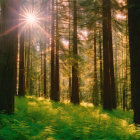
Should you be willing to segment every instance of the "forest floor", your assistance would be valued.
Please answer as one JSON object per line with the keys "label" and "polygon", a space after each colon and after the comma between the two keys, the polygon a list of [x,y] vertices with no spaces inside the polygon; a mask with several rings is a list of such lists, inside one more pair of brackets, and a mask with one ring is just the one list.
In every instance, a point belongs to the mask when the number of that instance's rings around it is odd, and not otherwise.
{"label": "forest floor", "polygon": [[100,108],[95,108],[95,107],[84,104],[80,106],[75,106],[71,104],[60,103],[56,103],[40,98],[32,97],[20,98],[16,97],[15,102],[16,100],[15,109],[15,114],[10,116],[1,114],[0,117],[0,140],[100,140],[98,139],[107,140],[140,140],[140,131],[136,130],[133,124],[133,116],[132,112],[124,112],[120,110],[116,110],[112,112],[108,112],[104,111]]}

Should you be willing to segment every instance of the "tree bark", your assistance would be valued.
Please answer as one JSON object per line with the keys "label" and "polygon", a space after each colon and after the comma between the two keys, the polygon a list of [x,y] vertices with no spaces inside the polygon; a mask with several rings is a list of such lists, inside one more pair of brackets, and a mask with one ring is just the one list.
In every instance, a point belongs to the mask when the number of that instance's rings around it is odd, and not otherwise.
{"label": "tree bark", "polygon": [[130,50],[130,54],[131,72],[131,83],[132,101],[132,105],[134,112],[134,120],[135,124],[140,124],[140,64],[139,66],[140,58],[140,46],[139,48],[140,42],[140,17],[140,1],[138,0],[128,0],[128,18],[129,36]]}
{"label": "tree bark", "polygon": [[[6,113],[10,114],[14,112],[14,97],[16,90],[16,70],[17,52],[18,37],[17,34],[17,28],[11,31],[7,31],[16,25],[18,24],[18,17],[13,11],[13,9],[17,11],[18,13],[18,1],[12,0],[7,0],[2,8],[2,28],[4,33],[2,34],[0,42],[1,42],[0,51],[0,91],[0,111],[4,111]],[[17,4],[14,3],[17,2]]]}
{"label": "tree bark", "polygon": [[43,47],[45,47],[44,52],[44,97],[46,98],[47,95],[46,90],[46,45]]}
{"label": "tree bark", "polygon": [[93,104],[96,106],[100,105],[99,104],[98,88],[97,74],[97,57],[96,59],[97,51],[97,45],[96,47],[97,43],[97,37],[95,36],[97,36],[96,32],[96,28],[95,26],[94,33],[94,77],[93,90]]}
{"label": "tree bark", "polygon": [[60,82],[59,75],[59,19],[58,15],[59,17],[58,12],[58,7],[59,9],[58,4],[58,0],[56,0],[56,60],[55,75],[55,99],[53,99],[57,102],[60,101],[60,93],[59,89],[60,91],[59,84],[60,83],[59,80]]}
{"label": "tree bark", "polygon": [[73,56],[74,58],[72,68],[72,89],[71,102],[75,104],[79,104],[80,103],[79,94],[79,85],[78,70],[78,57],[77,59],[78,53],[77,38],[77,0],[73,0]]}
{"label": "tree bark", "polygon": [[20,54],[19,59],[20,57],[19,64],[19,85],[18,92],[18,96],[25,96],[25,74],[24,59],[24,54],[25,56],[24,51],[25,53],[24,49],[25,51],[24,44],[24,33],[21,33],[20,36]]}
{"label": "tree bark", "polygon": [[103,102],[103,108],[109,110],[115,109],[116,107],[116,97],[115,88],[114,71],[113,56],[112,39],[112,35],[111,18],[111,4],[110,0],[103,0],[103,50],[104,68],[104,79]]}
{"label": "tree bark", "polygon": [[102,47],[101,34],[99,30],[99,50],[100,64],[100,85],[101,99],[101,104],[103,104],[103,64],[102,51]]}
{"label": "tree bark", "polygon": [[55,85],[55,63],[54,59],[55,61],[54,52],[55,45],[54,40],[54,0],[52,0],[52,8],[51,6],[52,10],[51,13],[52,11],[51,24],[51,82],[50,93],[50,97],[52,101],[55,97],[54,98],[55,94],[55,89],[54,91]]}

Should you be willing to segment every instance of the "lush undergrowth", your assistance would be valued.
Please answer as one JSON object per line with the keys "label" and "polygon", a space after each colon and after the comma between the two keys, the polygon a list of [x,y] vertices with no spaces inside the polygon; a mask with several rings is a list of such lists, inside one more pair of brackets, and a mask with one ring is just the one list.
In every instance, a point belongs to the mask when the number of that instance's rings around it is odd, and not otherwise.
{"label": "lush undergrowth", "polygon": [[48,101],[44,99],[32,97],[20,98],[16,97],[15,114],[10,116],[6,115],[0,115],[0,140],[96,140],[100,139],[105,140],[131,140],[140,139],[140,132],[136,131],[132,123],[132,112],[125,112],[118,110],[111,112],[103,112],[100,108],[96,108],[84,105],[85,106],[75,106],[71,104],[55,103]]}

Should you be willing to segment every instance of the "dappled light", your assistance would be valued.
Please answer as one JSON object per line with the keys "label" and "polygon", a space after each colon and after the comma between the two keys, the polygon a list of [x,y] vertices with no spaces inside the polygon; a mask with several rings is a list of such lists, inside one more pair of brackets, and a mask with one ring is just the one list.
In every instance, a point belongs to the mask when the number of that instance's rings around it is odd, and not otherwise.
{"label": "dappled light", "polygon": [[[68,137],[71,139],[79,138],[84,139],[95,139],[95,138],[99,139],[103,138],[112,139],[118,139],[118,136],[124,139],[138,139],[138,131],[137,134],[135,128],[132,124],[132,114],[128,112],[124,114],[121,110],[117,113],[119,114],[123,113],[125,117],[121,119],[115,116],[111,117],[111,113],[102,112],[100,108],[98,109],[89,107],[85,108],[81,106],[80,107],[70,104],[64,105],[66,104],[58,104],[53,102],[47,101],[44,98],[40,99],[33,97],[28,96],[27,98],[16,98],[16,109],[15,116],[9,117],[11,116],[0,115],[0,121],[3,122],[0,126],[1,128],[3,125],[3,129],[0,132],[0,137],[7,139],[12,135],[13,140],[24,136],[25,139],[64,139],[64,137]],[[131,115],[131,120],[129,123],[127,120],[127,114]],[[24,111],[25,106],[28,108]],[[11,123],[10,125],[9,127],[9,123]]]}

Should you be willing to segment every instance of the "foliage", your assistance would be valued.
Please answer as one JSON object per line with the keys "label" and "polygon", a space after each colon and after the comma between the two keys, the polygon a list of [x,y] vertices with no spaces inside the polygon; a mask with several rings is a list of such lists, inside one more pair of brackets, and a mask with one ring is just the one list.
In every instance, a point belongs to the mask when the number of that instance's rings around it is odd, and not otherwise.
{"label": "foliage", "polygon": [[94,108],[94,107],[84,103],[81,104],[81,106],[75,106],[71,104],[57,103],[51,102],[42,98],[28,97],[24,98],[20,98],[16,97],[16,101],[15,114],[10,116],[2,114],[0,116],[0,140],[47,140],[64,140],[92,140],[100,139],[109,140],[131,140],[140,139],[140,132],[135,130],[135,128],[132,123],[132,112],[124,112],[120,110],[116,110],[112,112],[106,112],[99,108]]}
{"label": "foliage", "polygon": [[5,5],[5,0],[0,0],[0,5],[3,6]]}

